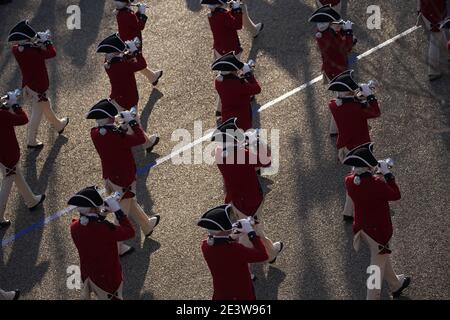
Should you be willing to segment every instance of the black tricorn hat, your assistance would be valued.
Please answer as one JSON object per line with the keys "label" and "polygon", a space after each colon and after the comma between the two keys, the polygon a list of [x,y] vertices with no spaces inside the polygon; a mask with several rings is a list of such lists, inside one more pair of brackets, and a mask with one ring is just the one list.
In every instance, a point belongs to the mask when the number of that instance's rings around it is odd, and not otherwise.
{"label": "black tricorn hat", "polygon": [[119,53],[124,52],[126,48],[126,44],[122,41],[117,33],[114,34],[109,36],[102,41],[100,43],[97,48],[97,53]]}
{"label": "black tricorn hat", "polygon": [[225,0],[201,0],[201,4],[204,5],[223,5],[227,3],[227,1]]}
{"label": "black tricorn hat", "polygon": [[212,135],[211,141],[226,142],[232,140],[239,142],[243,141],[245,138],[244,131],[237,126],[237,118],[236,117],[228,119],[219,126],[215,130]]}
{"label": "black tricorn hat", "polygon": [[82,207],[89,208],[95,207],[97,208],[103,205],[104,201],[98,191],[98,188],[95,186],[91,186],[83,189],[77,193],[69,199],[68,204],[71,205],[78,207]]}
{"label": "black tricorn hat", "polygon": [[114,118],[118,113],[117,108],[111,103],[109,99],[103,99],[93,106],[88,113],[86,117],[88,119],[93,119],[97,120],[109,118]]}
{"label": "black tricorn hat", "polygon": [[232,229],[232,223],[230,218],[231,210],[231,206],[226,204],[214,208],[209,210],[205,213],[202,216],[198,221],[197,224],[199,226],[206,229],[216,231],[228,231]]}
{"label": "black tricorn hat", "polygon": [[213,63],[211,69],[217,71],[237,71],[243,68],[244,64],[237,58],[234,51],[233,51],[224,55]]}
{"label": "black tricorn hat", "polygon": [[319,23],[328,22],[340,21],[341,17],[339,13],[333,9],[331,5],[329,4],[328,4],[316,10],[309,19],[309,22]]}
{"label": "black tricorn hat", "polygon": [[338,92],[356,91],[359,87],[358,83],[355,82],[352,76],[354,71],[352,70],[347,70],[338,75],[333,79],[329,82],[328,90]]}
{"label": "black tricorn hat", "polygon": [[373,154],[373,147],[374,143],[370,142],[365,144],[364,144],[354,148],[347,154],[343,162],[346,165],[357,167],[374,167],[378,165],[378,161]]}
{"label": "black tricorn hat", "polygon": [[21,41],[31,40],[32,39],[36,37],[37,35],[36,31],[31,27],[28,20],[25,20],[20,22],[15,26],[13,27],[9,33],[8,40],[8,42]]}
{"label": "black tricorn hat", "polygon": [[440,28],[443,29],[449,29],[450,27],[450,16],[449,16],[441,23]]}

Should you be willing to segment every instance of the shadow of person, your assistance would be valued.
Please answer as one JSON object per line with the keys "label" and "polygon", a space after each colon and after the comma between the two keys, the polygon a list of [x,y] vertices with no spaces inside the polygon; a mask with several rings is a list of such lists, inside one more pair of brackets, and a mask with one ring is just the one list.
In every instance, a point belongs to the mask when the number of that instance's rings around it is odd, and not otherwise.
{"label": "shadow of person", "polygon": [[198,12],[202,9],[201,0],[185,0],[186,2],[186,6],[189,10],[194,12]]}
{"label": "shadow of person", "polygon": [[71,30],[69,38],[64,45],[64,50],[67,55],[71,57],[73,64],[78,67],[83,67],[86,61],[87,56],[91,46],[95,44],[100,30],[100,25],[104,15],[105,5],[105,0],[99,0],[95,1],[87,0],[80,0],[79,5],[82,19],[81,22],[81,29],[77,29]]}
{"label": "shadow of person", "polygon": [[142,110],[140,116],[141,124],[145,131],[147,131],[149,118],[158,100],[161,99],[164,95],[157,88],[153,88],[153,89],[146,104]]}
{"label": "shadow of person", "polygon": [[122,263],[124,275],[124,293],[125,299],[134,300],[153,300],[153,294],[147,291],[141,295],[141,291],[145,283],[151,259],[151,254],[160,248],[160,243],[152,239],[146,239],[141,249],[136,251],[132,254],[122,259]]}
{"label": "shadow of person", "polygon": [[253,267],[253,271],[257,278],[254,282],[254,286],[256,295],[258,300],[277,300],[279,287],[286,277],[285,273],[279,269],[270,265],[269,265],[268,269],[267,274],[264,274],[264,264],[255,264]]}

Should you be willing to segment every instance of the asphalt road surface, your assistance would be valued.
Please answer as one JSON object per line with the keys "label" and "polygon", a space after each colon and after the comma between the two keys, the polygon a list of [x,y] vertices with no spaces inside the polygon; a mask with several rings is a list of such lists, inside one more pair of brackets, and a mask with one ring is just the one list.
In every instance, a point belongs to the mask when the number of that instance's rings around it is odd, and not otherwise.
{"label": "asphalt road surface", "polygon": [[[71,240],[68,227],[75,212],[66,213],[40,227],[29,227],[65,208],[68,197],[83,187],[94,184],[102,185],[100,162],[89,136],[89,130],[94,123],[83,118],[90,107],[109,94],[109,82],[102,66],[103,56],[95,54],[96,44],[117,30],[112,1],[100,0],[16,0],[0,8],[0,92],[20,87],[20,73],[6,40],[8,32],[20,19],[28,19],[40,30],[51,29],[59,56],[48,63],[51,85],[49,93],[58,116],[70,116],[71,122],[62,138],[44,123],[38,137],[46,144],[42,152],[27,152],[25,148],[25,128],[18,129],[18,137],[22,147],[22,166],[27,180],[35,191],[48,194],[43,208],[31,213],[26,208],[14,188],[6,211],[13,224],[8,230],[0,232],[3,242],[0,254],[0,287],[7,289],[21,288],[24,299],[78,299],[79,291],[67,288],[68,267],[79,263],[77,252]],[[346,169],[337,162],[335,143],[328,135],[329,114],[327,103],[332,96],[319,81],[264,110],[258,120],[262,128],[280,131],[279,173],[261,179],[267,193],[264,211],[268,235],[274,240],[284,240],[285,250],[273,266],[257,265],[254,270],[258,278],[255,284],[258,299],[365,299],[365,274],[369,261],[368,251],[363,249],[357,254],[352,248],[352,230],[342,220],[341,211],[345,200],[343,182]],[[443,79],[428,83],[426,68],[427,37],[421,28],[357,61],[354,66],[358,80],[379,79],[382,85],[377,92],[382,110],[382,117],[370,123],[377,157],[395,159],[395,173],[402,192],[402,199],[392,204],[394,231],[392,258],[395,270],[412,276],[412,282],[403,299],[450,299],[450,178],[449,165],[450,143],[450,76],[447,69]],[[169,159],[138,178],[138,199],[148,214],[159,213],[163,219],[150,240],[140,235],[130,242],[138,250],[122,259],[125,279],[124,294],[125,299],[210,299],[212,295],[211,277],[200,252],[200,243],[206,233],[195,225],[196,219],[208,209],[223,202],[222,180],[216,166],[207,164],[176,165]],[[164,76],[155,89],[138,74],[141,116],[145,128],[161,135],[161,144],[148,156],[136,149],[137,166],[143,167],[173,152],[179,141],[170,141],[175,129],[185,129],[194,134],[194,121],[201,121],[204,130],[215,127],[215,92],[213,86],[214,74],[210,71],[212,39],[204,9],[194,0],[151,0],[147,27],[144,32],[146,56],[151,67],[164,69]],[[248,56],[256,61],[256,75],[262,86],[255,108],[271,101],[320,75],[320,59],[314,37],[314,27],[306,21],[315,8],[314,0],[247,0],[253,20],[265,22],[265,30],[254,42],[246,31],[241,32],[245,60]],[[343,16],[352,20],[358,41],[354,55],[361,54],[416,25],[415,1],[402,0],[344,1]],[[368,30],[366,8],[373,4],[381,6],[382,21],[381,30]],[[77,4],[81,9],[81,30],[67,30],[67,6]],[[383,289],[383,299],[389,299],[388,291]]]}

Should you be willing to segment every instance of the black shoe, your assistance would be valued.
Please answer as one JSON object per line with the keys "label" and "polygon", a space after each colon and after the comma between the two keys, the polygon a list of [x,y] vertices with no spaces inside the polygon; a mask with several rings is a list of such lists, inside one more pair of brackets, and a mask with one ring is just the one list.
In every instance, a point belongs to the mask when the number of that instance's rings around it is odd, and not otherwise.
{"label": "black shoe", "polygon": [[43,195],[42,193],[41,198],[37,204],[30,208],[29,207],[29,211],[34,211],[36,209],[42,204],[46,197],[44,193]]}
{"label": "black shoe", "polygon": [[160,74],[156,80],[151,84],[154,86],[156,86],[158,84],[159,80],[162,76],[163,75],[163,71],[161,69]]}
{"label": "black shoe", "polygon": [[14,295],[13,300],[18,300],[20,298],[20,294],[21,294],[20,290],[15,290],[15,297]]}
{"label": "black shoe", "polygon": [[348,222],[352,222],[354,221],[354,217],[353,216],[343,215],[343,221]]}
{"label": "black shoe", "polygon": [[215,114],[216,117],[221,117],[222,116],[221,111],[216,111]]}
{"label": "black shoe", "polygon": [[397,291],[393,292],[392,293],[393,298],[397,298],[401,295],[403,290],[407,288],[410,284],[411,280],[411,277],[405,277],[404,281],[403,281],[402,285]]}
{"label": "black shoe", "polygon": [[67,118],[66,119],[66,123],[63,128],[59,131],[58,132],[59,135],[63,134],[63,133],[65,129],[69,123],[69,120],[71,119]]}
{"label": "black shoe", "polygon": [[264,28],[264,23],[261,23],[261,27],[257,34],[252,38],[256,39],[258,37],[263,30]]}
{"label": "black shoe", "polygon": [[11,224],[11,221],[10,220],[6,220],[2,222],[0,222],[0,229],[8,228]]}
{"label": "black shoe", "polygon": [[159,223],[161,218],[160,219],[160,215],[157,214],[153,216],[150,218],[156,217],[157,219],[156,223],[153,228],[152,231],[151,231],[146,235],[144,236],[147,238],[149,238],[152,234],[154,230]]}
{"label": "black shoe", "polygon": [[44,144],[40,142],[41,143],[39,143],[36,145],[27,145],[27,148],[30,149],[39,150],[43,148],[44,146]]}
{"label": "black shoe", "polygon": [[121,258],[130,254],[134,252],[135,251],[134,247],[129,247],[131,248],[123,253],[124,254],[119,255]]}
{"label": "black shoe", "polygon": [[152,146],[151,146],[147,148],[146,149],[146,153],[151,153],[156,145],[159,143],[160,139],[159,137],[156,137],[155,141]]}

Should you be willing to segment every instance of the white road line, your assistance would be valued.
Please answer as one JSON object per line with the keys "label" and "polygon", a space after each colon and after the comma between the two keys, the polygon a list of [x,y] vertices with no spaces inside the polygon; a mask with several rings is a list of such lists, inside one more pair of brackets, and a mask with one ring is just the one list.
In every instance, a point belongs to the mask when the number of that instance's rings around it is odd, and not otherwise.
{"label": "white road line", "polygon": [[[30,232],[37,228],[45,225],[74,209],[73,207],[67,207],[49,216],[43,221],[23,230],[16,234],[3,240],[2,241],[2,247],[6,246],[25,234]],[[323,79],[323,76],[321,75],[304,84],[261,106],[258,112],[261,112],[287,99],[293,95],[304,90],[308,87]],[[196,145],[210,139],[212,136],[212,132],[194,141],[164,157],[157,159],[154,167],[164,163],[179,154],[190,149]],[[420,28],[420,26],[414,26],[394,37],[363,53],[356,58],[359,60],[391,44]]]}

